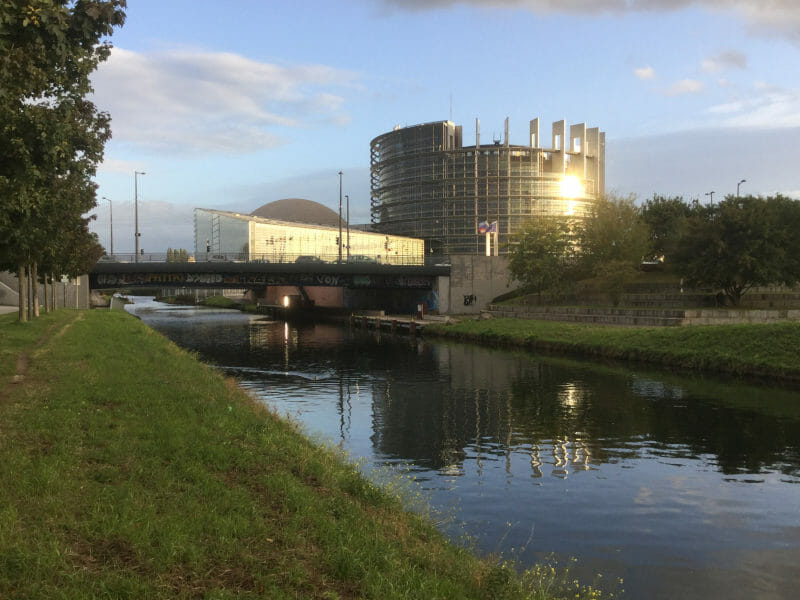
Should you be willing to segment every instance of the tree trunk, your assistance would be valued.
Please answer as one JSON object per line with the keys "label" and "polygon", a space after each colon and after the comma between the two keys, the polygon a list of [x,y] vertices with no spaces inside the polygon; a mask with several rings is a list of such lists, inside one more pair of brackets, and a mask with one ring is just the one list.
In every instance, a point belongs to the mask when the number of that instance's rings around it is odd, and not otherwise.
{"label": "tree trunk", "polygon": [[43,292],[44,296],[43,301],[43,308],[45,313],[49,313],[49,308],[48,279],[46,273],[43,278]]}
{"label": "tree trunk", "polygon": [[30,277],[32,289],[31,300],[33,311],[33,317],[38,318],[40,315],[39,299],[38,284],[38,264],[35,260],[31,266]]}
{"label": "tree trunk", "polygon": [[18,269],[18,296],[19,318],[20,322],[27,322],[27,280],[25,266],[20,265]]}

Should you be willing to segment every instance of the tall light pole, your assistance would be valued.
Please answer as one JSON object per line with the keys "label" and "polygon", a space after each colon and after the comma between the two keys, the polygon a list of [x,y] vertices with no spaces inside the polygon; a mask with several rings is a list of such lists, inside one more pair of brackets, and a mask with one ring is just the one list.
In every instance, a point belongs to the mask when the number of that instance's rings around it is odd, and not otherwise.
{"label": "tall light pole", "polygon": [[349,219],[350,221],[349,212],[349,195],[345,195],[346,203],[346,214],[347,234],[346,238],[347,242],[346,248],[347,259],[349,262],[350,254],[350,234]]}
{"label": "tall light pole", "polygon": [[737,191],[736,195],[738,199],[739,196],[740,194],[740,186],[741,184],[746,182],[746,179],[741,179],[737,184]]}
{"label": "tall light pole", "polygon": [[343,175],[342,171],[338,171],[339,179],[339,224],[338,249],[338,262],[341,263],[342,261],[342,175]]}
{"label": "tall light pole", "polygon": [[138,227],[138,176],[147,174],[144,172],[135,171],[135,262],[139,262],[139,239],[140,235]]}
{"label": "tall light pole", "polygon": [[107,197],[103,196],[102,199],[109,202],[110,220],[110,254],[113,258],[114,253],[113,246],[113,212],[112,201]]}
{"label": "tall light pole", "polygon": [[710,202],[712,206],[713,204],[713,197],[714,191],[712,191],[705,193],[706,196],[710,196]]}

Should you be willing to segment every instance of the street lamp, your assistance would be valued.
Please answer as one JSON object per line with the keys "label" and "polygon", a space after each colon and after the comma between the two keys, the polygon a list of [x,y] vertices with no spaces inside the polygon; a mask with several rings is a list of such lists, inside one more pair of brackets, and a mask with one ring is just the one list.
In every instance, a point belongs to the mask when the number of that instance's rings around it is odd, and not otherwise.
{"label": "street lamp", "polygon": [[737,192],[736,194],[737,198],[739,197],[740,193],[739,194],[740,189],[740,185],[745,182],[746,182],[746,179],[741,179],[737,184]]}
{"label": "street lamp", "polygon": [[145,175],[145,172],[134,171],[135,177],[135,262],[139,262],[139,239],[140,235],[138,227],[138,175]]}
{"label": "street lamp", "polygon": [[339,224],[338,249],[338,262],[341,263],[342,261],[342,175],[343,175],[342,171],[338,171],[339,179]]}
{"label": "street lamp", "polygon": [[349,195],[345,195],[346,203],[346,217],[347,233],[346,237],[347,241],[347,248],[346,246],[347,254],[347,259],[349,262],[350,254],[350,234],[349,219],[350,221],[349,212]]}
{"label": "street lamp", "polygon": [[113,212],[112,201],[107,197],[103,196],[102,199],[109,202],[110,220],[110,254],[113,258],[114,253],[113,246]]}
{"label": "street lamp", "polygon": [[712,191],[705,193],[706,196],[710,196],[710,202],[712,206],[713,204],[713,197],[714,191]]}

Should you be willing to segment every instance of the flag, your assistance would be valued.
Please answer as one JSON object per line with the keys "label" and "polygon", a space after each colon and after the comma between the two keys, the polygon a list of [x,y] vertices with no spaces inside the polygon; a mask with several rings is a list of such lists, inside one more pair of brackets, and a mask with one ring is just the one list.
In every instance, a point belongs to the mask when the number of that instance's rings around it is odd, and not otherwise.
{"label": "flag", "polygon": [[493,233],[497,232],[497,221],[491,223],[491,224],[485,221],[481,221],[478,225],[478,234],[482,234]]}

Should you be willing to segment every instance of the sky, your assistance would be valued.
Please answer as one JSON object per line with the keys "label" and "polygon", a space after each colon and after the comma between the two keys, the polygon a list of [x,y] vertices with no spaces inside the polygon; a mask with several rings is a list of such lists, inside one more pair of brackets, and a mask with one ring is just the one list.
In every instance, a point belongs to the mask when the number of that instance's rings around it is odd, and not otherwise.
{"label": "sky", "polygon": [[475,120],[480,118],[481,140],[502,139],[506,116],[510,121],[510,144],[528,144],[528,121],[538,117],[547,140],[552,122],[583,123],[606,132],[606,191],[644,201],[657,193],[705,202],[736,193],[739,181],[741,194],[769,195],[779,193],[800,199],[800,169],[795,152],[800,134],[800,0],[309,0],[294,2],[266,0],[128,0],[126,24],[111,37],[112,55],[93,75],[94,104],[111,115],[113,135],[96,176],[98,202],[91,228],[109,250],[113,214],[114,252],[133,252],[135,196],[138,200],[140,247],[147,252],[164,252],[168,247],[194,249],[192,209],[201,207],[249,213],[263,204],[288,197],[308,198],[339,211],[339,185],[349,198],[351,223],[368,223],[370,140],[398,125],[406,126],[448,119],[463,126],[464,145],[475,144]]}

